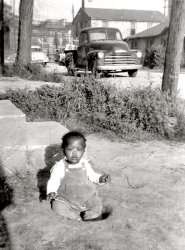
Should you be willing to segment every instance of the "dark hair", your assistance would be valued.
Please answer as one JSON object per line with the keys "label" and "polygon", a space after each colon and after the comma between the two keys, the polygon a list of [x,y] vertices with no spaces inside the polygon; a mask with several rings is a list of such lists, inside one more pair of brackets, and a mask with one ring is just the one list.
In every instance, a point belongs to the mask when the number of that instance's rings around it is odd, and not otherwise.
{"label": "dark hair", "polygon": [[67,133],[62,137],[62,141],[61,148],[63,149],[69,144],[69,140],[72,139],[79,139],[83,140],[84,144],[84,147],[86,147],[86,140],[85,136],[81,133],[77,131],[71,131]]}

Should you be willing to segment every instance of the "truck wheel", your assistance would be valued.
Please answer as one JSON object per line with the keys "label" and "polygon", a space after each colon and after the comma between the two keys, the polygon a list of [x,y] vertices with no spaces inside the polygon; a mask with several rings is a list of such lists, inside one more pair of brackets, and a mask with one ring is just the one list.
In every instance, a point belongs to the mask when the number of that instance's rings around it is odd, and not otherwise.
{"label": "truck wheel", "polygon": [[74,61],[73,57],[70,57],[68,60],[68,65],[67,68],[69,77],[70,76],[74,76],[75,74],[74,65]]}
{"label": "truck wheel", "polygon": [[130,77],[136,77],[137,73],[137,70],[132,70],[128,71],[129,78]]}
{"label": "truck wheel", "polygon": [[103,71],[102,74],[103,77],[108,77],[109,73],[108,71]]}

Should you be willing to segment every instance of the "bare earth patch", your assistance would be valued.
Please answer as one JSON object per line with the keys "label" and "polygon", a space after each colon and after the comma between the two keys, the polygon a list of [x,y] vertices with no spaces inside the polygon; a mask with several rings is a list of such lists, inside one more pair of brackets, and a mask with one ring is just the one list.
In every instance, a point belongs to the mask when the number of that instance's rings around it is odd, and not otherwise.
{"label": "bare earth patch", "polygon": [[111,173],[112,183],[99,186],[98,189],[105,205],[113,207],[113,214],[104,220],[95,222],[82,222],[72,221],[56,216],[52,212],[48,201],[39,202],[39,194],[37,188],[37,179],[34,175],[31,181],[24,182],[27,188],[16,185],[14,192],[16,206],[10,206],[4,209],[2,213],[7,225],[9,233],[8,237],[13,250],[57,250],[62,249],[69,250],[84,250],[88,249],[101,250],[185,250],[185,244],[185,145],[181,143],[173,143],[162,141],[131,143],[111,141],[102,137],[101,135],[87,135],[88,145],[88,155],[94,164],[94,168],[98,171]]}

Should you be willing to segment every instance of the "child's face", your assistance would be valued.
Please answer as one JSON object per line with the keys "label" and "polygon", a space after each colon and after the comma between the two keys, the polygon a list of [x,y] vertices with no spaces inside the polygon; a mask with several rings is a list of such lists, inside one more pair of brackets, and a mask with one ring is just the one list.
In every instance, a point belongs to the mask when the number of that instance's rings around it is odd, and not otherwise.
{"label": "child's face", "polygon": [[65,147],[64,152],[64,153],[66,157],[68,162],[72,164],[77,164],[79,162],[83,155],[85,150],[85,146],[83,140],[81,139],[71,139],[68,141],[68,145]]}

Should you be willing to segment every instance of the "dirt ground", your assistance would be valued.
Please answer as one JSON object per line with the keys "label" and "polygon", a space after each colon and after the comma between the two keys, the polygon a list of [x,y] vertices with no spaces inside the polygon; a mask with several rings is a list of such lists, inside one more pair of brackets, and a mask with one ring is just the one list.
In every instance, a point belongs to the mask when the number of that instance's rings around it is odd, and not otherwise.
{"label": "dirt ground", "polygon": [[15,204],[7,207],[0,213],[4,224],[4,246],[2,243],[0,249],[27,250],[85,250],[89,249],[98,250],[185,250],[185,146],[183,143],[160,141],[133,143],[113,141],[105,138],[97,134],[87,135],[88,145],[88,156],[92,161],[96,171],[110,173],[112,178],[112,183],[97,187],[105,205],[113,207],[113,213],[107,219],[95,222],[83,222],[71,221],[57,216],[53,214],[50,208],[49,202],[45,200],[39,202],[39,193],[37,189],[37,178],[34,173],[32,178],[28,181],[25,176],[25,186],[17,184],[14,190],[14,196]]}

